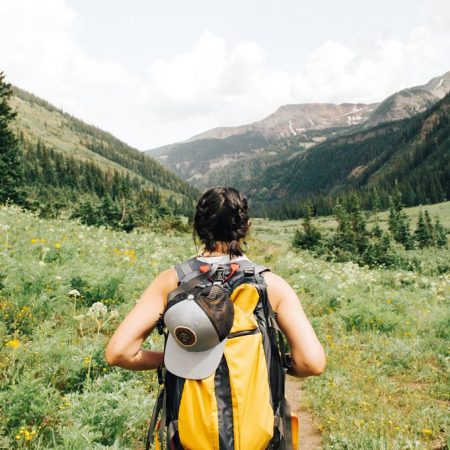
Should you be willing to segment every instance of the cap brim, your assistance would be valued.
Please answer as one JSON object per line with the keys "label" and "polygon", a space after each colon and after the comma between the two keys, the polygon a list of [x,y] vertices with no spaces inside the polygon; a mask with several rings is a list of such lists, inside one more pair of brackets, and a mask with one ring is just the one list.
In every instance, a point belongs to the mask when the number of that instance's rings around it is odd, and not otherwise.
{"label": "cap brim", "polygon": [[210,349],[201,352],[189,351],[182,348],[176,341],[170,333],[169,333],[165,348],[164,359],[164,363],[167,370],[176,375],[183,378],[200,380],[207,378],[216,370],[220,363],[225,347],[226,339]]}

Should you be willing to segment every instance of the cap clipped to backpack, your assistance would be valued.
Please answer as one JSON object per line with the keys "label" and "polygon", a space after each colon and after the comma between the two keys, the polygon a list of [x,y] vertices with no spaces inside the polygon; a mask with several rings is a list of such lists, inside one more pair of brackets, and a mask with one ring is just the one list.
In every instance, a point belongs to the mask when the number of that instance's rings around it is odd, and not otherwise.
{"label": "cap clipped to backpack", "polygon": [[219,285],[214,284],[213,286],[203,287],[197,287],[187,292],[178,294],[169,303],[163,318],[165,325],[169,331],[164,354],[164,363],[168,371],[178,376],[189,379],[204,379],[211,375],[219,366],[224,350],[227,337],[233,325],[234,308],[227,291]]}

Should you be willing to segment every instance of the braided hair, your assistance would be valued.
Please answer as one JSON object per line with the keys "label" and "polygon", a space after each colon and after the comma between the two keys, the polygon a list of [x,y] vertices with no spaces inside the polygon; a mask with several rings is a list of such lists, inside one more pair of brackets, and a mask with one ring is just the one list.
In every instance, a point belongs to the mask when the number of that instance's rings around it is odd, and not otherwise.
{"label": "braided hair", "polygon": [[210,189],[203,193],[197,204],[194,219],[194,237],[197,235],[204,245],[205,250],[211,252],[216,248],[217,243],[222,243],[226,244],[230,257],[243,255],[243,251],[241,246],[249,230],[249,220],[247,199],[234,188],[218,186]]}

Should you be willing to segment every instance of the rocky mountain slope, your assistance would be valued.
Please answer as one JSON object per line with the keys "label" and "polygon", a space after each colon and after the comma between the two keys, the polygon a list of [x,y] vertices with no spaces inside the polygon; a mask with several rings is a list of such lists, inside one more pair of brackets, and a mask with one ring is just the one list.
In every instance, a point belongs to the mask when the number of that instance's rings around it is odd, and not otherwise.
{"label": "rocky mountain slope", "polygon": [[408,206],[444,201],[450,197],[450,92],[446,97],[424,112],[407,119],[389,122],[367,129],[360,130],[348,135],[331,139],[311,149],[295,152],[295,145],[291,149],[291,156],[274,158],[271,162],[256,159],[230,165],[228,169],[210,181],[214,184],[219,182],[237,187],[248,195],[255,211],[269,214],[281,208],[289,211],[297,202],[311,201],[320,209],[324,202],[332,206],[332,199],[357,190],[370,204],[372,191],[376,188],[383,201],[383,206],[387,206],[389,194],[397,183]]}
{"label": "rocky mountain slope", "polygon": [[[345,103],[340,105],[328,104],[313,104],[285,105],[263,120],[238,127],[225,127],[217,128],[195,136],[188,140],[147,151],[146,154],[156,157],[167,167],[173,170],[182,178],[199,187],[206,187],[214,183],[216,170],[232,165],[239,175],[240,167],[245,168],[248,161],[258,160],[262,164],[270,165],[280,157],[280,151],[287,158],[291,157],[290,148],[296,153],[313,147],[331,138],[352,133],[386,122],[407,118],[426,110],[442,98],[450,89],[450,71],[441,76],[434,78],[424,85],[405,89],[390,96],[379,104],[357,104]],[[242,172],[243,179],[249,175]]]}

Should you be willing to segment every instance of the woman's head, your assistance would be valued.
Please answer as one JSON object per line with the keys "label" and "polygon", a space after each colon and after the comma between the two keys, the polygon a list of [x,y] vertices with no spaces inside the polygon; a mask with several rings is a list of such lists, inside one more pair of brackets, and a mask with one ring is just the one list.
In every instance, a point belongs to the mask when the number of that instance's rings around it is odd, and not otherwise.
{"label": "woman's head", "polygon": [[249,226],[248,206],[246,198],[235,189],[230,187],[223,187],[219,186],[210,189],[203,193],[197,204],[194,220],[194,231],[204,245],[206,250],[210,252],[217,250],[219,246],[224,252],[224,245],[231,256],[239,256],[243,254],[241,245],[248,232]]}

